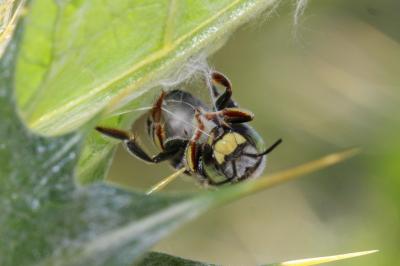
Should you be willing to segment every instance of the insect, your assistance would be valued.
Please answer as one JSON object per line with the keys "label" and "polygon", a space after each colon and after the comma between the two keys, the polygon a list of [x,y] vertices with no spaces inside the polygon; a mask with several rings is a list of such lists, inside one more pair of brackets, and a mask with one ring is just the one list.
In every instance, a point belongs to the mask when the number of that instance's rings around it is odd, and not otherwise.
{"label": "insect", "polygon": [[[202,185],[217,186],[229,183],[235,183],[259,176],[265,167],[267,154],[274,150],[281,142],[281,138],[268,148],[266,148],[263,140],[256,131],[247,124],[255,116],[249,111],[239,108],[238,104],[231,98],[232,94],[231,82],[220,72],[211,72],[212,88],[210,92],[214,103],[210,107],[194,95],[183,90],[177,89],[166,92],[163,90],[147,114],[147,132],[161,152],[152,156],[148,154],[138,142],[136,136],[133,132],[112,128],[97,126],[96,130],[107,136],[121,140],[129,152],[136,157],[148,163],[159,163],[167,160],[176,169],[182,169],[185,174],[196,177]],[[225,90],[220,93],[216,85],[222,86]]]}

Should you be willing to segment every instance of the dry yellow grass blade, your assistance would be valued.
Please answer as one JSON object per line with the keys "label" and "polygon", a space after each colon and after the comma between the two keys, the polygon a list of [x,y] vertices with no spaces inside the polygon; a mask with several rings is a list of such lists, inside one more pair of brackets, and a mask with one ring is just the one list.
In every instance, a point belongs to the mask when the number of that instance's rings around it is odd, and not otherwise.
{"label": "dry yellow grass blade", "polygon": [[222,189],[217,193],[212,193],[212,195],[219,199],[210,204],[219,205],[253,194],[294,179],[304,175],[309,174],[336,164],[356,155],[360,150],[356,148],[352,148],[341,152],[331,154],[310,162],[285,170],[269,175],[264,176],[254,180],[251,180],[227,187],[226,189]]}
{"label": "dry yellow grass blade", "polygon": [[275,266],[308,266],[321,264],[340,260],[347,259],[355,257],[362,256],[378,252],[378,250],[371,250],[369,251],[364,251],[351,253],[336,255],[322,257],[310,258],[295,260],[285,262],[276,264],[272,264]]}
{"label": "dry yellow grass blade", "polygon": [[241,188],[239,189],[247,191],[244,193],[250,194],[291,180],[296,178],[322,169],[333,165],[343,161],[350,158],[359,153],[359,148],[353,148],[340,152],[331,154],[318,159],[287,170],[284,170],[274,174],[261,177],[259,179],[241,184],[240,183]]}
{"label": "dry yellow grass blade", "polygon": [[164,178],[158,183],[154,185],[151,189],[146,192],[146,195],[149,195],[153,193],[154,192],[162,190],[163,188],[176,179],[179,175],[183,174],[186,169],[185,168],[181,168],[169,176],[168,176]]}
{"label": "dry yellow grass blade", "polygon": [[[251,181],[242,183],[231,187],[233,189],[238,189],[238,193],[242,195],[251,194],[258,191],[268,188],[301,176],[307,174],[314,172],[333,165],[343,161],[355,155],[359,152],[360,149],[354,148],[348,150],[328,155],[316,160],[309,162],[293,168],[286,170],[267,176],[261,177],[258,179]],[[148,195],[152,194],[153,192],[157,192],[163,189],[185,171],[185,168],[181,168],[169,176],[163,178],[160,182],[156,184],[149,190],[145,193]],[[231,194],[234,195],[235,193]]]}

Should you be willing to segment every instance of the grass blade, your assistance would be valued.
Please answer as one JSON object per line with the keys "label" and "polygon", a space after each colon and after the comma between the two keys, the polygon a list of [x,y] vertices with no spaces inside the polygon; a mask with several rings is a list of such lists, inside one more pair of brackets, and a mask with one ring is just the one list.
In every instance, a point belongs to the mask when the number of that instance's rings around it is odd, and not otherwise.
{"label": "grass blade", "polygon": [[365,251],[350,253],[336,255],[320,257],[295,260],[288,261],[280,263],[269,265],[270,266],[306,266],[317,265],[336,261],[346,259],[362,256],[378,252],[378,250],[371,250],[369,251]]}
{"label": "grass blade", "polygon": [[181,168],[172,174],[162,179],[161,181],[154,185],[151,189],[146,192],[146,195],[149,195],[153,193],[161,190],[165,187],[170,183],[174,181],[174,180],[182,174],[183,174],[186,169],[187,168]]}
{"label": "grass blade", "polygon": [[354,156],[359,153],[359,148],[354,148],[346,150],[340,152],[327,155],[319,159],[285,170],[279,172],[274,174],[263,176],[258,179],[245,182],[229,187],[219,193],[215,193],[216,197],[220,197],[220,203],[233,200],[270,188],[288,181],[290,181],[302,176],[306,175],[339,163]]}

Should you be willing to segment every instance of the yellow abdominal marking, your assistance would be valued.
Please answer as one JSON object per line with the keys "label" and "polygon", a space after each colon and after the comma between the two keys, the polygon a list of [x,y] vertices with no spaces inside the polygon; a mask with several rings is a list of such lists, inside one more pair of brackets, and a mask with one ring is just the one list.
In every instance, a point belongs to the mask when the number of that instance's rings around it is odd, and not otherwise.
{"label": "yellow abdominal marking", "polygon": [[218,152],[214,151],[214,155],[216,160],[217,160],[218,164],[222,164],[224,161],[225,157],[226,156]]}
{"label": "yellow abdominal marking", "polygon": [[193,145],[189,144],[189,145],[186,149],[185,153],[185,157],[187,164],[188,169],[186,169],[192,172],[195,172],[194,158],[193,157],[192,150],[194,147]]}
{"label": "yellow abdominal marking", "polygon": [[241,135],[237,133],[228,133],[223,136],[223,138],[217,141],[214,147],[214,156],[218,163],[221,164],[225,161],[225,156],[230,154],[234,152],[236,150],[237,146],[241,144],[246,142],[246,139]]}

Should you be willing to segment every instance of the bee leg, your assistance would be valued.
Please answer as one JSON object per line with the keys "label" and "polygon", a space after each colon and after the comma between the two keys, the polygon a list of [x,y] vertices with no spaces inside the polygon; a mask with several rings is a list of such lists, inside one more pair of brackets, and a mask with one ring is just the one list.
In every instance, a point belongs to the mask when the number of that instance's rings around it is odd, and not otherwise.
{"label": "bee leg", "polygon": [[149,156],[140,145],[135,142],[135,138],[133,134],[129,133],[129,132],[118,129],[113,128],[109,128],[97,126],[96,130],[105,135],[114,138],[118,139],[123,141],[126,147],[131,154],[140,159],[146,162],[151,163],[156,163],[164,161],[169,159],[175,155],[179,150],[186,146],[187,140],[179,139],[170,139],[165,142],[167,148],[155,156]]}
{"label": "bee leg", "polygon": [[[216,108],[217,110],[221,110],[226,107],[231,106],[236,106],[236,104],[231,100],[232,92],[232,87],[230,82],[229,79],[219,72],[214,72],[211,74],[213,82],[221,85],[225,87],[225,91],[220,95],[218,97],[215,102]],[[213,85],[213,93],[216,94],[216,89]]]}
{"label": "bee leg", "polygon": [[220,93],[219,93],[217,88],[213,83],[212,86],[212,94],[214,98],[218,98],[220,95]]}
{"label": "bee leg", "polygon": [[151,136],[152,136],[154,141],[156,144],[160,149],[164,149],[164,145],[165,133],[164,127],[161,121],[162,113],[162,106],[164,99],[165,95],[165,91],[162,91],[156,102],[154,104],[151,111],[151,121],[147,123],[150,127]]}
{"label": "bee leg", "polygon": [[140,159],[150,163],[154,163],[151,157],[136,143],[135,144],[135,139],[134,135],[129,132],[122,130],[114,128],[110,128],[98,126],[95,129],[99,132],[109,137],[111,137],[123,141],[129,152]]}
{"label": "bee leg", "polygon": [[188,143],[188,144],[185,150],[185,154],[186,164],[188,169],[187,170],[193,173],[194,173],[198,172],[199,166],[200,150],[200,145],[197,144],[197,142],[201,137],[204,131],[205,126],[201,119],[201,115],[198,109],[195,113],[195,117],[197,124],[196,130],[193,135],[193,136]]}
{"label": "bee leg", "polygon": [[242,109],[234,107],[228,107],[216,112],[207,112],[203,115],[209,120],[212,120],[217,119],[218,115],[219,117],[223,116],[223,121],[227,123],[245,123],[253,120],[254,116],[252,112]]}
{"label": "bee leg", "polygon": [[222,110],[221,111],[224,121],[228,123],[245,123],[253,120],[254,116],[255,115],[251,112],[243,109],[233,107],[231,108],[225,108]]}
{"label": "bee leg", "polygon": [[134,139],[129,139],[131,140],[125,140],[124,143],[126,148],[129,152],[129,153],[142,160],[149,163],[156,163],[159,161],[156,161],[145,152],[140,145],[137,144]]}
{"label": "bee leg", "polygon": [[180,150],[186,147],[188,141],[180,138],[175,138],[177,139],[169,139],[165,141],[165,149],[159,153],[155,155],[150,157],[133,139],[126,141],[125,142],[126,148],[127,146],[128,151],[140,159],[150,163],[159,163],[170,159],[176,155]]}
{"label": "bee leg", "polygon": [[153,162],[156,163],[164,161],[170,159],[177,154],[180,150],[185,149],[186,145],[187,147],[188,140],[180,138],[171,138],[166,140],[164,144],[165,146],[165,150],[156,155],[152,157]]}
{"label": "bee leg", "polygon": [[96,126],[95,129],[99,132],[106,136],[121,140],[123,141],[128,140],[131,138],[132,138],[131,133],[126,131],[114,128],[103,127],[101,126]]}
{"label": "bee leg", "polygon": [[151,111],[151,115],[153,122],[157,123],[161,121],[161,119],[162,105],[164,100],[165,94],[166,93],[162,90],[160,95],[154,104]]}
{"label": "bee leg", "polygon": [[199,167],[199,163],[200,147],[196,142],[195,140],[190,140],[187,146],[185,151],[185,155],[187,170],[192,173],[196,173],[198,171]]}

